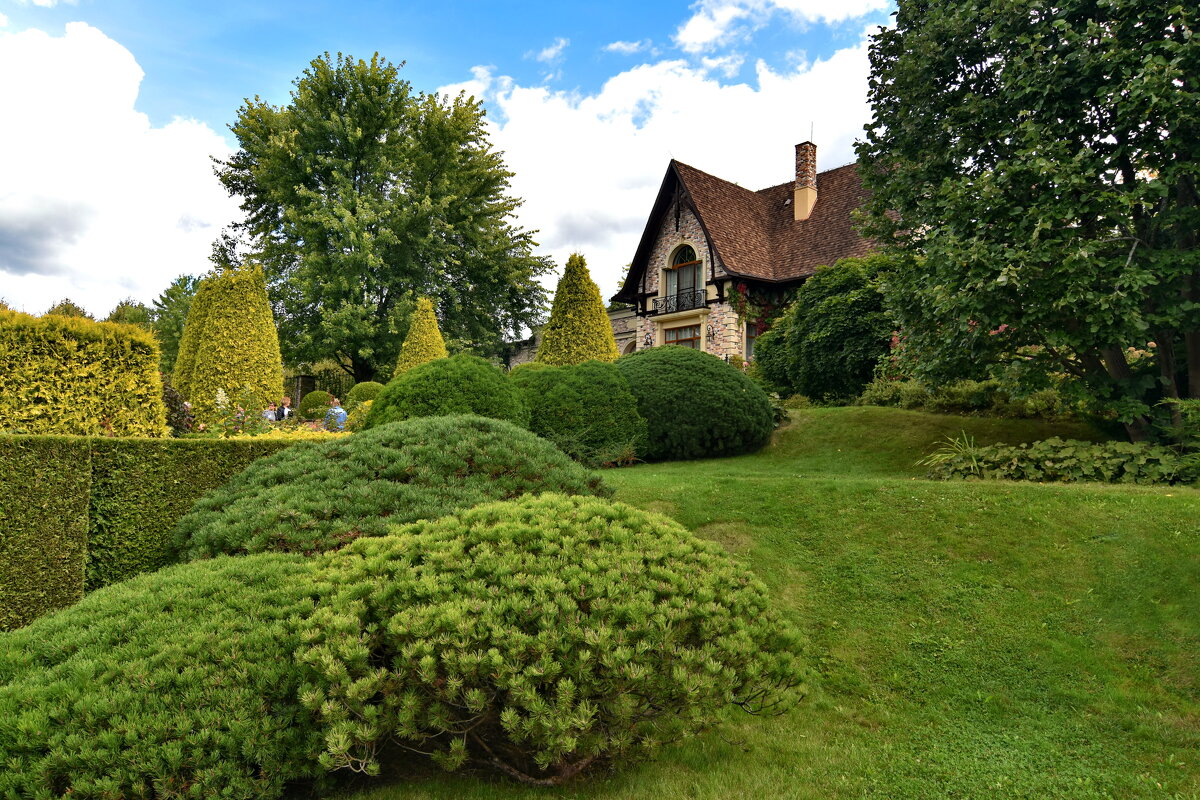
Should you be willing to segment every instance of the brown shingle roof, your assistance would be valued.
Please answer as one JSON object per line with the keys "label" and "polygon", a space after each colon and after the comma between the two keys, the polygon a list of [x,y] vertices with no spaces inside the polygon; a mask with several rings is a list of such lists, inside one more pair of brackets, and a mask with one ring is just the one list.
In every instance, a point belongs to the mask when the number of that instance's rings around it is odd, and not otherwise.
{"label": "brown shingle roof", "polygon": [[810,276],[818,266],[831,264],[841,258],[865,256],[876,248],[856,232],[851,215],[867,198],[854,163],[817,174],[818,199],[809,220],[795,221],[792,204],[794,181],[757,191],[749,190],[674,160],[669,167],[623,288],[615,298],[632,302],[659,229],[658,220],[669,207],[675,181],[682,183],[719,257],[730,274],[774,282],[790,282]]}

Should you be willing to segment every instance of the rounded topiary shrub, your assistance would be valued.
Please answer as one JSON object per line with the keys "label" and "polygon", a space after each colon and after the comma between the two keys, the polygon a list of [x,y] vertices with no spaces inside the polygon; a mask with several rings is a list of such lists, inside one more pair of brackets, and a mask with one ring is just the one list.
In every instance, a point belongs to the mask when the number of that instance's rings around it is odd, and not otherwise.
{"label": "rounded topiary shrub", "polygon": [[646,436],[646,421],[638,414],[637,403],[623,374],[613,364],[591,361],[579,365],[516,370],[510,374],[510,379],[519,388],[530,411],[530,430],[553,443],[571,457],[589,466],[606,466],[632,463],[644,447]]}
{"label": "rounded topiary shrub", "polygon": [[375,771],[378,747],[391,736],[418,750],[429,751],[449,770],[468,764],[497,768],[520,780],[555,785],[601,763],[634,761],[661,746],[712,726],[731,703],[753,711],[786,705],[802,676],[797,635],[771,611],[764,585],[717,544],[701,540],[667,517],[596,499],[548,495],[481,506],[444,519],[400,527],[390,536],[359,541],[330,557],[329,582],[360,589],[313,617],[308,651],[297,656],[318,671],[321,689],[306,698],[327,731],[326,766]]}
{"label": "rounded topiary shrub", "polygon": [[326,772],[317,762],[324,745],[318,722],[299,702],[303,666],[295,661],[300,624],[330,588],[313,571],[311,560],[279,553],[176,566],[96,591],[75,605],[0,637],[0,797],[78,797],[99,798],[202,797],[279,798],[288,781],[317,778]]}
{"label": "rounded topiary shrub", "polygon": [[639,351],[622,357],[615,363],[625,376],[638,402],[638,411],[648,422],[648,441],[645,454],[646,460],[671,460],[733,455],[755,451],[768,442],[774,426],[771,404],[765,392],[743,373],[711,355],[679,346],[664,346]]}
{"label": "rounded topiary shrub", "polygon": [[308,420],[323,420],[330,407],[331,394],[321,390],[314,390],[305,394],[297,408],[297,412],[301,418]]}
{"label": "rounded topiary shrub", "polygon": [[349,391],[345,399],[345,406],[348,411],[352,411],[360,405],[365,402],[373,401],[385,386],[381,383],[372,381],[366,381],[355,384]]}
{"label": "rounded topiary shrub", "polygon": [[498,368],[478,356],[460,354],[418,365],[392,379],[375,399],[365,427],[370,428],[383,424],[415,418],[452,414],[471,414],[509,421],[522,426],[528,425],[528,411],[518,391]]}
{"label": "rounded topiary shrub", "polygon": [[358,537],[383,535],[391,524],[439,517],[483,502],[548,491],[606,496],[612,492],[596,477],[536,435],[503,421],[467,416],[416,419],[321,442],[305,442],[254,462],[220,489],[200,499],[179,522],[174,533],[174,546],[184,560],[227,554],[278,551],[313,553],[338,548]]}

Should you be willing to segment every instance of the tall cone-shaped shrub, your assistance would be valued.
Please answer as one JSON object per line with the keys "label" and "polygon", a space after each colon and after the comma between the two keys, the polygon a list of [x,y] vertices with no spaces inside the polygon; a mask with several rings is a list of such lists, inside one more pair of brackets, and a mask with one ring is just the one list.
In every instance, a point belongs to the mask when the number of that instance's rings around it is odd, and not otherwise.
{"label": "tall cone-shaped shrub", "polygon": [[282,366],[278,336],[261,269],[254,264],[238,268],[224,270],[203,280],[190,309],[181,342],[176,372],[176,388],[191,401],[199,419],[216,413],[218,390],[222,391],[231,403],[246,404],[248,412],[260,410],[283,395]]}
{"label": "tall cone-shaped shrub", "polygon": [[543,329],[542,338],[535,361],[552,365],[576,365],[591,360],[613,362],[620,356],[598,287],[591,278],[582,255],[576,253],[569,257],[562,277],[558,283],[549,320]]}
{"label": "tall cone-shaped shrub", "polygon": [[427,298],[420,298],[411,320],[408,332],[402,345],[394,375],[400,375],[417,366],[435,360],[449,356],[438,323],[431,300]]}

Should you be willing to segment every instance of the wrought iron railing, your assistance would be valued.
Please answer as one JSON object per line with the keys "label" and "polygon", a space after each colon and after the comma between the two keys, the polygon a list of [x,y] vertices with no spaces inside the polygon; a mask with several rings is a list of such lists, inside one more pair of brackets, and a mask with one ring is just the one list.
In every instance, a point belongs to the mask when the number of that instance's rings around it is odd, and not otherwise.
{"label": "wrought iron railing", "polygon": [[654,313],[661,314],[683,311],[704,307],[707,302],[707,290],[690,290],[654,299]]}

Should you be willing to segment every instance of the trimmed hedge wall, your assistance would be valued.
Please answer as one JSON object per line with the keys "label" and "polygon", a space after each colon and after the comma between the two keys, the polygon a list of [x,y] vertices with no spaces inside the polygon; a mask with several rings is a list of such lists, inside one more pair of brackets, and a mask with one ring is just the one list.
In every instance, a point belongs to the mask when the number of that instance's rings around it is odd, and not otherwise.
{"label": "trimmed hedge wall", "polygon": [[135,326],[59,316],[35,317],[19,312],[0,310],[0,428],[34,434],[142,436],[160,437],[168,435],[157,344],[151,333]]}
{"label": "trimmed hedge wall", "polygon": [[0,436],[0,625],[0,631],[20,627],[45,613],[75,603],[83,594],[88,524],[88,496],[91,474],[90,441],[87,437]]}
{"label": "trimmed hedge wall", "polygon": [[251,462],[295,444],[287,439],[218,440],[214,439],[151,439],[84,437],[0,436],[0,567],[0,631],[20,627],[47,612],[77,602],[84,593],[169,564],[169,538],[177,522],[200,496],[222,485]]}

